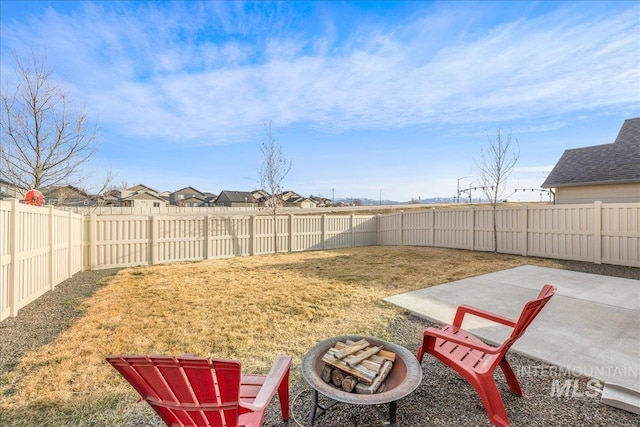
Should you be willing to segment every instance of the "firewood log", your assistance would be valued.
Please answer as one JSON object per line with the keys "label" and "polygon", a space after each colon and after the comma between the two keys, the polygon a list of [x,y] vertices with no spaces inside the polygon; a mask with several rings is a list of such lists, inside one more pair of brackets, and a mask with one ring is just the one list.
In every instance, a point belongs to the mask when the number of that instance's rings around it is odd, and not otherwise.
{"label": "firewood log", "polygon": [[345,374],[339,369],[334,369],[331,373],[331,382],[337,387],[342,387],[342,383],[345,377]]}
{"label": "firewood log", "polygon": [[322,370],[321,373],[321,377],[323,381],[327,383],[331,383],[331,374],[334,368],[329,365],[325,365]]}
{"label": "firewood log", "polygon": [[342,384],[342,389],[347,392],[352,392],[358,383],[357,379],[351,376],[347,376],[343,379]]}

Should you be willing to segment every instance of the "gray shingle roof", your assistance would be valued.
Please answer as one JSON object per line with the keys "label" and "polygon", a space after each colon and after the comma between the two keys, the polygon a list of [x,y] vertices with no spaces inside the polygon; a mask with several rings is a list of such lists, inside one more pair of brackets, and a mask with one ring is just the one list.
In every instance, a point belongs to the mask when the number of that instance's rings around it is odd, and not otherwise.
{"label": "gray shingle roof", "polygon": [[640,118],[626,119],[614,143],[566,150],[545,181],[542,185],[543,188],[549,188],[569,186],[640,182]]}

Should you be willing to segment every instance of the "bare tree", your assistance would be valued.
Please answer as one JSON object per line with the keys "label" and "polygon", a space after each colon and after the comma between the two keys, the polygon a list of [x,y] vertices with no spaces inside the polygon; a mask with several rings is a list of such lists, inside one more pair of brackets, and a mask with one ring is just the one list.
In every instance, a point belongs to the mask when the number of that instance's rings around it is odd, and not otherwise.
{"label": "bare tree", "polygon": [[266,206],[269,210],[273,218],[274,242],[274,253],[278,253],[277,234],[277,214],[279,209],[284,203],[282,196],[283,189],[281,184],[291,168],[291,162],[284,157],[281,146],[277,145],[273,135],[271,122],[265,125],[266,137],[260,145],[260,149],[262,156],[262,164],[259,172],[260,184],[263,190],[265,190],[272,196],[268,200]]}
{"label": "bare tree", "polygon": [[77,184],[81,179],[81,167],[94,155],[97,125],[90,125],[87,112],[75,112],[72,103],[64,86],[53,80],[44,55],[40,61],[32,51],[31,62],[25,63],[14,53],[16,67],[14,77],[7,81],[1,97],[2,104],[0,158],[0,177],[17,185],[38,189],[48,186],[64,184]]}
{"label": "bare tree", "polygon": [[498,202],[505,198],[507,180],[514,168],[519,158],[519,145],[517,139],[513,138],[511,132],[507,135],[503,135],[500,126],[496,131],[496,135],[493,139],[487,131],[488,144],[481,148],[481,160],[475,164],[479,167],[481,174],[481,187],[485,195],[489,200],[492,206],[493,228],[493,250],[497,253],[497,216],[496,212]]}

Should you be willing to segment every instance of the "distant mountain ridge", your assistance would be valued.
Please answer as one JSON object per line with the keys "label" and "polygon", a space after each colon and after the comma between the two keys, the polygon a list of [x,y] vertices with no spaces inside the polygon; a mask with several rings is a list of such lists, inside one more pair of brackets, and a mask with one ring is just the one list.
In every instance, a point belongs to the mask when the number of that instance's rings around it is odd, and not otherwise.
{"label": "distant mountain ridge", "polygon": [[360,198],[354,197],[352,198],[346,198],[336,199],[334,203],[338,204],[342,203],[346,204],[351,205],[355,203],[363,206],[386,205],[411,204],[446,204],[455,203],[456,200],[453,198],[438,197],[432,198],[401,202],[392,200],[378,200],[366,198]]}

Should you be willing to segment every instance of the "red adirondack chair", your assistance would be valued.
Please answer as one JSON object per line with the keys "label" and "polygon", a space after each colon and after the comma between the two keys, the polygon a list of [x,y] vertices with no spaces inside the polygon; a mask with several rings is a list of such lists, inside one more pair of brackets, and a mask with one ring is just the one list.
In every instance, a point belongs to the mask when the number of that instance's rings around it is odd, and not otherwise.
{"label": "red adirondack chair", "polygon": [[[424,331],[422,344],[417,350],[417,359],[421,362],[425,353],[431,354],[464,377],[475,389],[481,398],[490,420],[494,424],[501,427],[509,427],[509,423],[506,411],[499,391],[494,379],[493,374],[497,366],[501,368],[506,378],[510,390],[519,396],[523,394],[514,372],[506,358],[506,354],[515,341],[522,336],[528,327],[556,291],[556,287],[546,284],[535,299],[526,303],[517,321],[473,307],[465,305],[458,307],[454,320],[453,325],[447,325],[441,329],[431,327]],[[513,328],[511,335],[498,347],[490,346],[461,328],[465,314],[475,315]]]}
{"label": "red adirondack chair", "polygon": [[188,355],[178,357],[133,355],[129,356],[108,356],[107,360],[138,392],[142,397],[158,414],[168,426],[261,426],[265,411],[277,390],[279,398],[282,418],[287,421],[289,417],[289,375],[292,357],[288,356],[278,356],[267,375],[242,375],[240,362],[230,360],[210,359]]}

